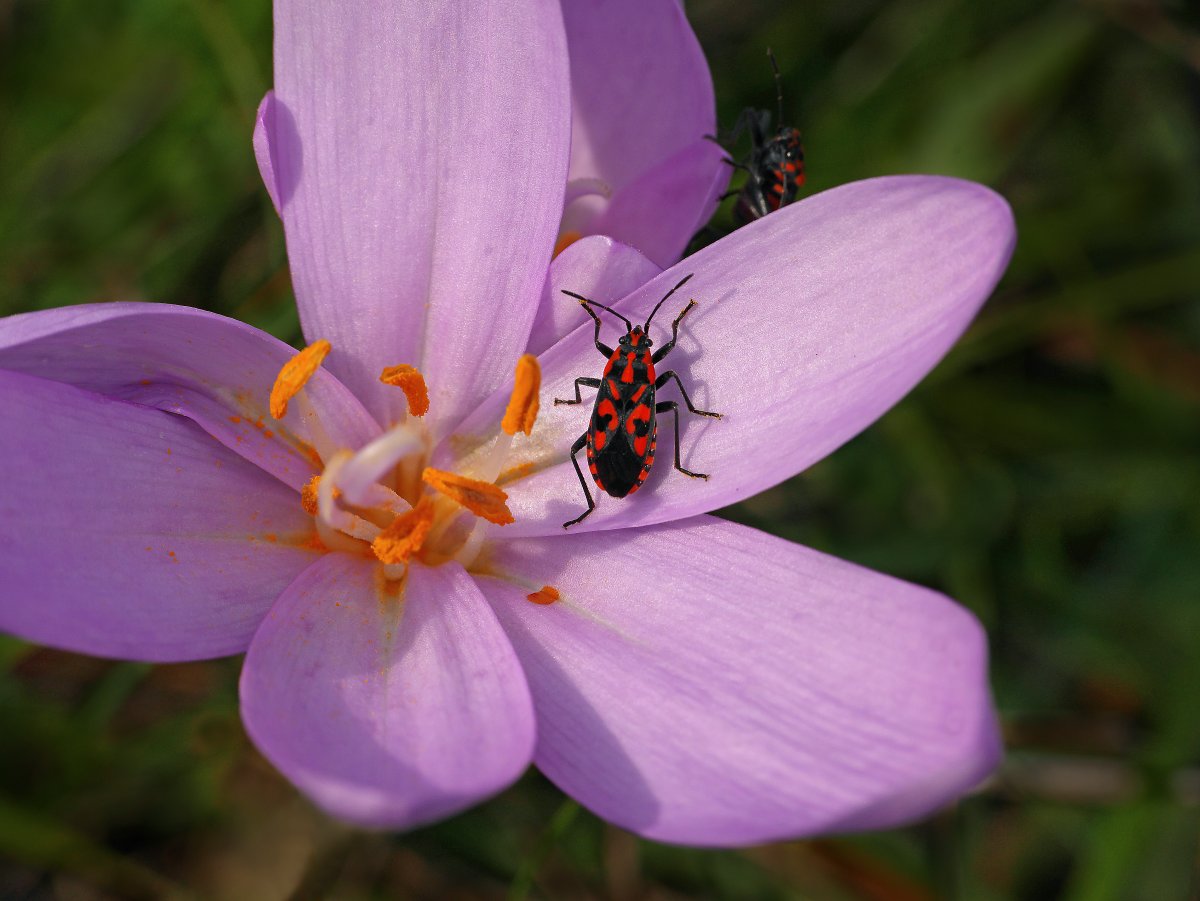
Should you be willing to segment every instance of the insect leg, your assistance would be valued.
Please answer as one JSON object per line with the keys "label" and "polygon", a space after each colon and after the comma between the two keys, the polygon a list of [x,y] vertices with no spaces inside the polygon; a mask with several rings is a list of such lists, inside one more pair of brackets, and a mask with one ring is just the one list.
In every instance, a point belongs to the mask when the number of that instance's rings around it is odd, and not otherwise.
{"label": "insect leg", "polygon": [[653,362],[657,363],[663,359],[674,347],[677,341],[679,324],[684,317],[697,303],[693,298],[688,303],[672,323],[672,335],[671,339],[659,348],[654,354],[652,358]]}
{"label": "insect leg", "polygon": [[562,524],[564,529],[581,521],[594,510],[596,506],[575,455],[585,446],[587,437],[586,431],[572,446],[570,453],[571,460],[587,499],[588,508],[583,514]]}
{"label": "insect leg", "polygon": [[656,390],[662,388],[670,379],[674,379],[688,409],[691,413],[695,414],[719,419],[722,418],[722,414],[713,412],[700,410],[695,408],[682,383],[677,374],[673,371],[666,371],[657,378],[655,385]]}
{"label": "insect leg", "polygon": [[769,204],[761,182],[758,178],[750,178],[743,189],[749,209],[752,214],[753,219],[758,219],[770,214],[773,210]]}
{"label": "insect leg", "polygon": [[601,387],[601,380],[597,378],[585,377],[579,377],[574,381],[575,395],[575,400],[554,398],[555,405],[572,405],[582,403],[582,398],[580,392],[581,385],[586,387],[597,388]]}
{"label": "insect leg", "polygon": [[674,458],[674,468],[689,477],[708,480],[708,474],[697,473],[686,469],[680,463],[680,429],[678,405],[673,401],[658,402],[655,407],[655,413],[663,413],[670,411],[674,413],[675,423]]}
{"label": "insect leg", "polygon": [[579,301],[581,306],[595,322],[594,341],[596,347],[599,352],[607,358],[612,355],[613,350],[599,340],[600,333],[602,322],[590,305],[592,303],[586,298],[573,292],[562,290],[563,293]]}

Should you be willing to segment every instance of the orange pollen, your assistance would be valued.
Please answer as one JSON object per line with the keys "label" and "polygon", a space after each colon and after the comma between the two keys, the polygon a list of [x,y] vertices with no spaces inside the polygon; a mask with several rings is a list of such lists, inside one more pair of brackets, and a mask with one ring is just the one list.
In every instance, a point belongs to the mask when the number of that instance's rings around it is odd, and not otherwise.
{"label": "orange pollen", "polygon": [[583,237],[581,233],[577,231],[569,231],[561,233],[555,245],[553,252],[553,257],[556,257],[568,247]]}
{"label": "orange pollen", "polygon": [[498,525],[504,525],[514,522],[514,518],[506,503],[508,495],[493,484],[461,476],[448,472],[427,467],[422,474],[423,481],[438,491],[481,518]]}
{"label": "orange pollen", "polygon": [[409,411],[416,416],[422,416],[429,410],[429,397],[426,383],[421,373],[415,367],[405,364],[385,368],[379,377],[381,382],[393,386],[399,387],[405,393],[408,403]]}
{"label": "orange pollen", "polygon": [[269,404],[272,417],[278,420],[285,416],[288,408],[288,403],[305,385],[315,373],[331,350],[331,344],[322,338],[298,353],[282,367],[271,391]]}
{"label": "orange pollen", "polygon": [[527,599],[531,602],[541,605],[549,605],[559,600],[561,596],[558,590],[551,586],[547,585],[535,592],[527,595]]}
{"label": "orange pollen", "polygon": [[530,354],[526,354],[518,359],[515,371],[514,388],[501,424],[502,430],[509,435],[515,435],[518,430],[530,435],[539,410],[539,395],[541,379],[540,366],[536,357]]}
{"label": "orange pollen", "polygon": [[429,495],[423,495],[415,508],[396,517],[390,525],[373,540],[372,549],[376,557],[385,564],[407,563],[414,553],[420,550],[434,522],[434,507],[432,499]]}
{"label": "orange pollen", "polygon": [[304,510],[311,515],[316,516],[318,512],[318,492],[321,475],[314,475],[306,484],[302,490],[301,497],[301,503]]}

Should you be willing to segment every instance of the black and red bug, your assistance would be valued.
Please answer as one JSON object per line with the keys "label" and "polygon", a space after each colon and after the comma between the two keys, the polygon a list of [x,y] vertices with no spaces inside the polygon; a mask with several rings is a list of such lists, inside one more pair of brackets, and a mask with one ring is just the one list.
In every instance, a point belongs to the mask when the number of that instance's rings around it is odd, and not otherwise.
{"label": "black and red bug", "polygon": [[[673,321],[671,339],[655,352],[648,328],[662,304],[693,277],[689,273],[657,303],[643,326],[633,325],[629,319],[609,307],[569,291],[562,292],[578,300],[595,323],[594,346],[608,359],[601,378],[583,377],[575,378],[575,399],[555,399],[555,405],[582,403],[581,386],[599,388],[587,431],[571,446],[570,456],[589,506],[583,514],[563,524],[565,529],[590,515],[596,505],[575,455],[586,446],[586,457],[594,483],[609,495],[620,498],[636,492],[645,482],[654,463],[658,413],[674,412],[675,420],[674,468],[688,476],[707,480],[709,475],[686,470],[680,463],[678,404],[674,401],[655,402],[656,391],[673,378],[690,413],[721,419],[720,414],[696,409],[677,374],[671,370],[656,376],[655,366],[675,347],[680,323],[697,302],[691,299]],[[608,311],[622,320],[627,330],[615,350],[600,342],[601,320],[592,307]]]}
{"label": "black and red bug", "polygon": [[783,99],[781,74],[774,54],[768,49],[767,53],[773,69],[777,92],[778,126],[774,134],[770,135],[771,115],[769,111],[750,108],[743,109],[729,135],[729,141],[735,141],[744,130],[750,133],[751,151],[744,161],[739,162],[730,157],[724,158],[727,164],[747,174],[742,187],[724,195],[721,200],[737,195],[733,216],[742,225],[767,215],[796,200],[800,187],[805,183],[804,153],[799,129],[783,124]]}

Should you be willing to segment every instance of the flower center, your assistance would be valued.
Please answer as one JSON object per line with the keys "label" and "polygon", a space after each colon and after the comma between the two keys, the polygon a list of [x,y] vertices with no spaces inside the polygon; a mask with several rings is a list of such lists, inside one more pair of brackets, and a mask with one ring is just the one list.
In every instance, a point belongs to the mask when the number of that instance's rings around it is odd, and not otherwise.
{"label": "flower center", "polygon": [[559,233],[552,256],[557,257],[562,251],[589,233],[589,226],[603,211],[612,196],[612,189],[607,183],[597,178],[577,178],[568,182],[564,198],[564,211],[560,224]]}
{"label": "flower center", "polygon": [[271,413],[277,419],[303,415],[325,469],[302,489],[301,504],[314,518],[318,534],[327,548],[370,556],[379,561],[387,579],[402,579],[412,558],[433,566],[453,560],[468,566],[477,558],[489,525],[502,526],[513,521],[506,494],[495,484],[517,431],[530,435],[539,408],[540,368],[535,357],[526,354],[517,362],[512,395],[499,429],[504,433],[491,451],[482,474],[488,481],[428,467],[432,439],[420,418],[429,410],[429,395],[424,378],[416,368],[406,365],[387,367],[379,380],[402,390],[408,401],[408,416],[356,451],[336,446],[321,427],[319,417],[303,390],[332,348],[320,340],[299,353],[282,368],[271,394]]}

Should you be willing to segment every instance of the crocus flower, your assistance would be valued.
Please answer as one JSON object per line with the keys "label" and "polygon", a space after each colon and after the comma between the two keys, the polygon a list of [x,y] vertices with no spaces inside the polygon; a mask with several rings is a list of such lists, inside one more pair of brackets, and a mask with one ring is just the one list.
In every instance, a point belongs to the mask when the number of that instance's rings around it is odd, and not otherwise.
{"label": "crocus flower", "polygon": [[[531,763],[598,815],[648,837],[684,843],[735,845],[834,830],[881,828],[916,818],[968,789],[996,764],[998,746],[980,625],[946,597],[706,514],[799,472],[864,428],[910,389],[957,338],[1000,276],[1014,241],[1009,208],[984,187],[932,176],[877,179],[822,193],[753,224],[644,283],[634,267],[608,278],[593,235],[554,258],[569,171],[571,118],[566,36],[558,5],[541,0],[353,5],[283,0],[276,5],[275,97],[265,106],[256,143],[281,214],[308,348],[300,354],[244,324],[188,308],[142,304],[93,305],[31,314],[0,321],[0,453],[7,479],[0,497],[0,628],[32,640],[104,656],[167,661],[244,652],[242,715],[252,740],[292,782],[332,814],[362,824],[405,828],[451,814],[509,785]],[[713,474],[706,483],[683,478],[662,461],[640,494],[620,501],[603,496],[594,515],[564,534],[584,502],[566,453],[587,415],[535,399],[569,395],[573,379],[601,368],[589,327],[560,334],[536,357],[524,355],[544,287],[606,283],[620,311],[637,320],[686,272],[695,309],[670,360],[700,406],[726,414],[721,422],[683,420],[684,465]]]}
{"label": "crocus flower", "polygon": [[725,151],[703,136],[717,133],[712,81],[704,55],[679,3],[632,0],[604,3],[569,1],[562,4],[570,61],[573,128],[567,194],[558,244],[560,249],[580,237],[593,234],[606,235],[632,247],[661,267],[676,262],[691,237],[711,218],[716,202],[728,183],[731,170],[722,161]]}

